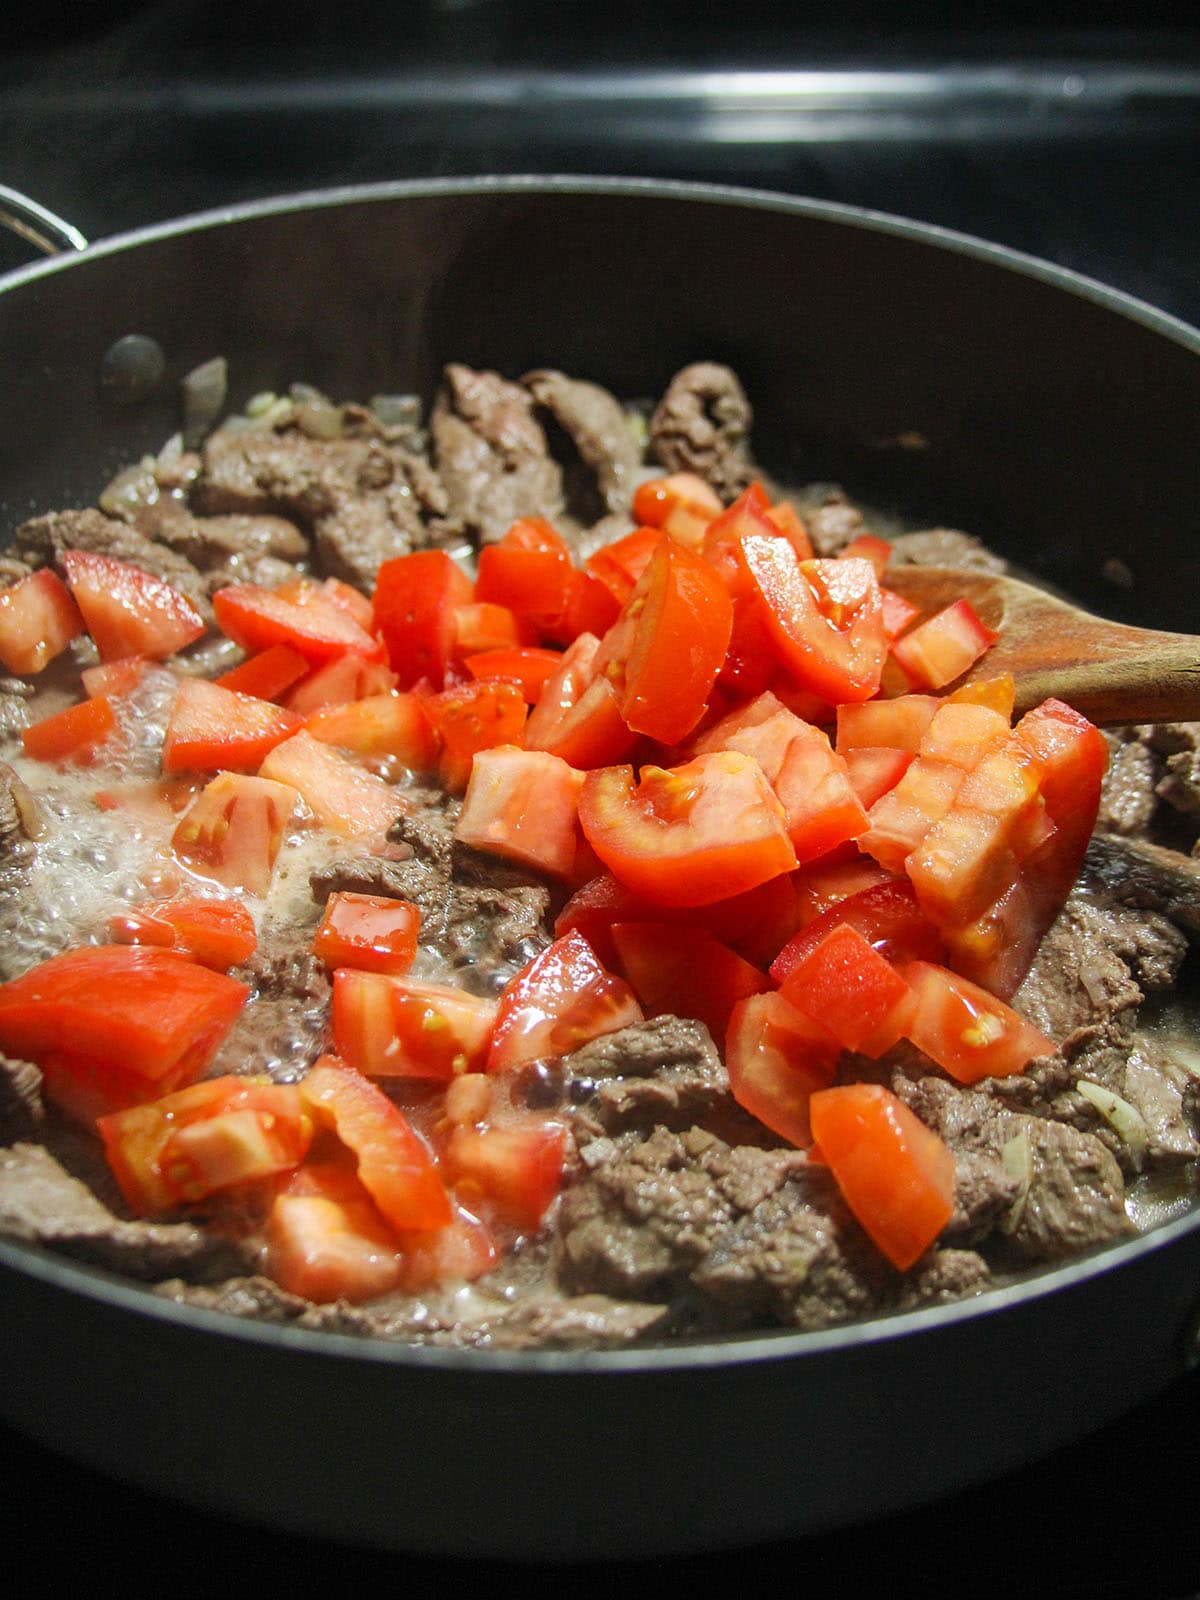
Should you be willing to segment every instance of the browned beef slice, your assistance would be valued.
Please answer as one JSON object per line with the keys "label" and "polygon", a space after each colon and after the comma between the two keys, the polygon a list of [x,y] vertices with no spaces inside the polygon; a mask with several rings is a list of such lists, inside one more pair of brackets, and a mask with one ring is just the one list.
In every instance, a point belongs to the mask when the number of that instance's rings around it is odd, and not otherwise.
{"label": "browned beef slice", "polygon": [[728,367],[712,362],[700,362],[684,367],[674,376],[652,416],[649,427],[650,453],[669,471],[691,471],[706,479],[727,502],[745,490],[756,471],[750,452],[749,437],[753,419],[751,407],[738,378]]}
{"label": "browned beef slice", "polygon": [[16,930],[23,907],[28,905],[30,877],[35,862],[36,842],[46,825],[36,798],[7,764],[0,763],[0,979],[10,979],[24,972],[31,963],[26,942]]}
{"label": "browned beef slice", "polygon": [[1200,1154],[1193,1104],[1200,1090],[1200,1068],[1193,1055],[1174,1052],[1158,1041],[1138,1036],[1131,1051],[1122,1059],[1114,1082],[1104,1084],[1130,1103],[1143,1119],[1147,1146],[1145,1160],[1151,1167],[1162,1167],[1196,1159]]}
{"label": "browned beef slice", "polygon": [[559,1062],[537,1063],[524,1071],[522,1085],[526,1099],[533,1105],[564,1103],[575,1107],[573,1122],[577,1141],[583,1145],[603,1135],[658,1124],[679,1129],[701,1120],[728,1096],[728,1076],[706,1027],[695,1020],[665,1015],[595,1038]]}
{"label": "browned beef slice", "polygon": [[855,537],[868,531],[860,511],[848,501],[842,490],[831,487],[819,497],[818,504],[804,504],[803,516],[805,525],[815,552],[820,557],[834,557]]}
{"label": "browned beef slice", "polygon": [[[1138,920],[1150,929],[1165,918],[1194,937],[1200,934],[1200,860],[1143,840],[1098,835],[1088,847],[1087,868],[1118,905],[1138,915]],[[1166,982],[1154,986],[1164,987],[1175,978],[1173,970]]]}
{"label": "browned beef slice", "polygon": [[985,1095],[960,1093],[944,1080],[917,1073],[898,1073],[893,1080],[893,1089],[921,1119],[938,1132],[955,1156],[955,1208],[942,1238],[955,1245],[972,1244],[985,1239],[1009,1213],[1021,1190],[1018,1178],[1005,1166],[1001,1152],[1002,1144],[991,1136],[998,1108]]}
{"label": "browned beef slice", "polygon": [[32,722],[31,702],[35,692],[32,686],[17,678],[1,677],[0,682],[0,740],[18,736]]}
{"label": "browned beef slice", "polygon": [[906,1277],[901,1288],[897,1309],[910,1310],[922,1305],[948,1303],[978,1294],[992,1285],[991,1269],[983,1258],[971,1249],[941,1248],[929,1251]]}
{"label": "browned beef slice", "polygon": [[289,1294],[264,1276],[231,1276],[224,1281],[210,1285],[197,1285],[175,1276],[155,1286],[157,1294],[178,1304],[187,1304],[229,1315],[276,1323],[285,1323],[297,1321],[311,1304],[302,1298]]}
{"label": "browned beef slice", "polygon": [[17,1140],[31,1137],[38,1131],[45,1115],[41,1092],[42,1076],[39,1068],[32,1063],[0,1055],[0,1144],[9,1144]]}
{"label": "browned beef slice", "polygon": [[246,1268],[243,1248],[224,1236],[188,1223],[156,1223],[120,1220],[82,1183],[70,1175],[43,1146],[20,1143],[0,1152],[0,1233],[42,1244],[72,1257],[152,1282],[175,1274],[196,1281],[213,1282]]}
{"label": "browned beef slice", "polygon": [[[207,517],[195,516],[175,502],[172,510],[161,517],[156,535],[160,542],[181,553],[199,569],[206,572],[216,566],[228,571],[238,561],[247,565],[266,555],[288,563],[304,562],[310,552],[310,542],[292,520],[272,515],[231,514]],[[239,581],[231,575],[229,582]]]}
{"label": "browned beef slice", "polygon": [[282,515],[294,518],[313,535],[322,571],[369,590],[383,561],[425,545],[444,531],[433,525],[446,507],[442,489],[426,464],[404,450],[372,438],[312,439],[294,428],[280,432],[261,428],[217,431],[204,445],[204,471],[193,488],[193,506],[206,514]]}
{"label": "browned beef slice", "polygon": [[331,993],[331,981],[325,967],[301,945],[299,949],[267,936],[247,963],[230,974],[251,986],[251,998],[230,1031],[210,1067],[210,1075],[266,1072],[277,1082],[293,1082],[303,1077],[316,1058],[328,1048]]}
{"label": "browned beef slice", "polygon": [[431,942],[455,965],[464,968],[464,981],[484,990],[494,988],[549,941],[550,890],[546,886],[530,882],[527,870],[456,844],[452,835],[462,804],[433,791],[412,790],[412,807],[398,818],[388,837],[405,854],[403,859],[347,857],[312,875],[310,889],[319,902],[335,891],[378,893],[411,901],[421,908],[422,938]]}
{"label": "browned beef slice", "polygon": [[436,467],[447,492],[450,513],[484,542],[498,540],[516,518],[540,515],[555,521],[563,511],[562,472],[549,455],[546,436],[534,413],[533,396],[523,386],[507,381],[497,373],[451,364],[444,369],[444,385],[434,405],[430,421]]}
{"label": "browned beef slice", "polygon": [[526,374],[521,381],[571,439],[591,480],[591,494],[571,493],[571,483],[567,484],[568,502],[578,502],[581,521],[591,523],[603,512],[628,512],[643,454],[631,430],[626,412],[614,396],[600,386],[551,370],[540,370]]}
{"label": "browned beef slice", "polygon": [[149,539],[125,522],[108,517],[96,509],[55,511],[28,521],[16,530],[12,549],[33,566],[52,566],[61,571],[61,557],[65,550],[76,549],[105,555],[131,564],[172,584],[195,605],[206,622],[212,623],[212,611],[205,582],[193,564],[181,554]]}
{"label": "browned beef slice", "polygon": [[1119,1167],[1107,1145],[1094,1135],[1059,1122],[1009,1110],[991,1096],[928,1076],[917,1083],[895,1085],[918,1116],[944,1139],[958,1163],[955,1218],[943,1237],[958,1242],[957,1212],[971,1213],[976,1198],[969,1190],[973,1172],[987,1170],[989,1183],[996,1178],[996,1163],[1016,1182],[1009,1204],[1002,1208],[989,1201],[990,1227],[985,1234],[975,1231],[969,1241],[1001,1238],[1007,1249],[1024,1261],[1055,1261],[1115,1240],[1132,1231],[1124,1208],[1124,1181]]}
{"label": "browned beef slice", "polygon": [[1190,749],[1176,752],[1166,756],[1166,769],[1156,788],[1157,795],[1175,810],[1193,821],[1200,820],[1200,750],[1195,745]]}
{"label": "browned beef slice", "polygon": [[1111,756],[1103,784],[1097,826],[1101,831],[1134,836],[1145,834],[1153,820],[1158,803],[1154,788],[1163,770],[1163,761],[1145,741],[1137,736],[1137,730],[1130,729],[1106,734]]}
{"label": "browned beef slice", "polygon": [[892,561],[897,565],[919,565],[944,567],[995,573],[1005,572],[1007,564],[974,537],[958,530],[943,528],[934,528],[898,536],[893,542]]}
{"label": "browned beef slice", "polygon": [[865,1313],[878,1303],[889,1275],[855,1224],[848,1219],[824,1177],[814,1179],[801,1152],[732,1146],[697,1128],[677,1134],[660,1127],[644,1140],[630,1133],[612,1141],[606,1153],[600,1140],[588,1151],[593,1163],[587,1176],[562,1196],[558,1220],[563,1278],[572,1288],[630,1297],[699,1299],[708,1319],[737,1325],[763,1315],[802,1327],[818,1327]]}

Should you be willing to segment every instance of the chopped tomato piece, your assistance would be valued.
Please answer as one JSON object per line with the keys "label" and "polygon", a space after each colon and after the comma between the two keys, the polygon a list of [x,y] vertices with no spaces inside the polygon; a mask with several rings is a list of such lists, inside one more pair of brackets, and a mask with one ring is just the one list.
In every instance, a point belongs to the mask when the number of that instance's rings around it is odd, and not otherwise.
{"label": "chopped tomato piece", "polygon": [[770,517],[768,498],[761,483],[753,482],[736,500],[711,523],[704,536],[703,551],[705,557],[717,571],[731,596],[735,596],[752,591],[753,585],[739,555],[740,544],[747,536],[760,535],[770,538],[781,538],[794,551],[788,532]]}
{"label": "chopped tomato piece", "polygon": [[382,645],[341,606],[330,600],[317,584],[309,584],[297,591],[294,599],[249,583],[222,588],[213,595],[213,605],[219,627],[232,639],[249,651],[264,651],[277,644],[288,645],[315,665],[349,652],[377,661],[383,656]]}
{"label": "chopped tomato piece", "polygon": [[73,639],[85,631],[85,622],[70,592],[52,570],[43,567],[0,592],[0,660],[8,672],[25,675],[38,673],[64,650]]}
{"label": "chopped tomato piece", "polygon": [[532,705],[537,703],[548,680],[560,669],[563,658],[559,651],[528,647],[485,649],[466,656],[464,664],[472,677],[478,680],[501,681],[517,684],[527,702]]}
{"label": "chopped tomato piece", "polygon": [[748,1112],[781,1137],[802,1149],[811,1143],[809,1103],[812,1093],[827,1086],[835,1074],[840,1047],[823,1028],[789,1003],[778,991],[751,995],[737,1003],[731,1014],[725,1040],[725,1055],[732,1096]]}
{"label": "chopped tomato piece", "polygon": [[365,660],[362,656],[347,653],[324,663],[316,668],[292,689],[285,701],[287,709],[306,718],[325,707],[339,706],[389,692],[396,686],[396,675],[382,662]]}
{"label": "chopped tomato piece", "polygon": [[392,691],[356,700],[347,704],[327,706],[308,717],[304,724],[305,731],[314,738],[360,755],[392,755],[413,771],[432,770],[437,758],[438,743],[422,698],[414,692]]}
{"label": "chopped tomato piece", "polygon": [[892,545],[887,541],[872,534],[860,534],[848,542],[839,553],[839,559],[867,559],[874,569],[878,579],[882,581],[892,556]]}
{"label": "chopped tomato piece", "polygon": [[528,711],[520,688],[509,682],[474,681],[446,690],[427,699],[425,708],[434,729],[443,742],[437,769],[444,785],[451,793],[462,793],[467,787],[476,753],[499,745],[521,745]]}
{"label": "chopped tomato piece", "polygon": [[139,654],[161,660],[200,637],[206,631],[203,619],[191,601],[172,585],[131,564],[91,552],[67,550],[61,558],[71,592],[103,661],[112,661]]}
{"label": "chopped tomato piece", "polygon": [[736,552],[764,604],[767,622],[782,662],[802,685],[833,703],[867,700],[878,691],[886,649],[879,585],[870,562],[838,559],[800,562],[786,538],[755,534],[742,539]]}
{"label": "chopped tomato piece", "polygon": [[628,755],[637,739],[622,717],[616,692],[608,678],[596,676],[595,662],[601,643],[592,634],[581,634],[562,656],[560,668],[547,681],[540,699],[531,712],[525,728],[524,743],[527,748],[543,750],[582,770],[615,762]]}
{"label": "chopped tomato piece", "polygon": [[565,605],[561,616],[552,623],[543,623],[541,629],[543,638],[566,647],[585,632],[602,637],[616,620],[621,605],[610,589],[589,572],[572,570],[568,579]]}
{"label": "chopped tomato piece", "polygon": [[914,959],[940,960],[944,952],[940,934],[920,910],[912,883],[901,877],[874,883],[851,894],[825,909],[787,942],[770,966],[770,977],[780,986],[830,932],[843,924],[857,931],[873,948],[891,962]]}
{"label": "chopped tomato piece", "polygon": [[428,1230],[445,1226],[453,1218],[449,1197],[429,1151],[388,1096],[361,1074],[329,1056],[322,1056],[299,1085],[302,1100],[320,1126],[331,1128],[357,1158],[358,1176],[389,1224],[396,1229]]}
{"label": "chopped tomato piece", "polygon": [[[49,959],[18,978],[0,986],[0,1048],[14,1058],[32,1061],[48,1070],[47,1089],[62,1104],[57,1087],[98,1096],[97,1110],[112,1110],[147,1099],[199,1077],[240,1012],[249,993],[247,986],[165,949],[112,945],[79,948]],[[104,1103],[110,1087],[116,1098]]]}
{"label": "chopped tomato piece", "polygon": [[271,750],[301,727],[301,717],[266,700],[227,689],[198,678],[185,678],[179,685],[171,711],[161,757],[164,773],[198,770],[247,770],[257,768]]}
{"label": "chopped tomato piece", "polygon": [[331,603],[342,608],[366,633],[372,633],[374,626],[374,609],[371,601],[367,596],[351,585],[334,577],[327,577],[321,585],[322,593]]}
{"label": "chopped tomato piece", "polygon": [[670,1014],[694,1018],[704,1023],[718,1045],[724,1039],[732,1010],[739,1001],[771,988],[766,975],[725,945],[701,930],[678,924],[643,921],[614,923],[611,933],[621,966],[647,1016]]}
{"label": "chopped tomato piece", "polygon": [[[560,538],[557,548],[535,547],[513,540],[507,535],[498,543],[485,546],[479,554],[476,600],[504,608],[517,617],[527,619],[537,627],[556,622],[566,607],[573,569],[568,549]],[[510,643],[519,643],[515,630]]]}
{"label": "chopped tomato piece", "polygon": [[846,750],[844,758],[850,783],[862,806],[867,809],[898,783],[913,760],[912,752],[884,747],[859,746]]}
{"label": "chopped tomato piece", "polygon": [[303,730],[273,748],[260,768],[260,776],[290,787],[301,795],[321,824],[343,837],[353,838],[385,833],[406,803],[396,790],[380,778],[354,765]]}
{"label": "chopped tomato piece", "polygon": [[111,701],[107,695],[99,695],[52,714],[22,731],[21,738],[26,755],[45,761],[72,761],[86,766],[94,761],[100,748],[117,733],[117,725]]}
{"label": "chopped tomato piece", "polygon": [[179,899],[147,902],[109,919],[110,936],[118,943],[155,945],[170,948],[215,970],[223,971],[247,961],[257,948],[257,935],[251,914],[237,900]]}
{"label": "chopped tomato piece", "polygon": [[919,756],[912,761],[899,781],[869,809],[869,828],[857,837],[859,848],[871,855],[889,871],[902,872],[908,858],[938,821],[947,814],[965,777],[964,770],[952,763]]}
{"label": "chopped tomato piece", "polygon": [[949,697],[939,705],[922,738],[919,749],[920,758],[948,762],[968,772],[974,769],[988,751],[1007,741],[1011,732],[1008,717],[985,704]]}
{"label": "chopped tomato piece", "polygon": [[722,502],[710,485],[696,474],[681,472],[645,482],[638,486],[633,498],[633,515],[642,524],[668,533],[690,549],[699,550],[709,523],[723,511]]}
{"label": "chopped tomato piece", "polygon": [[929,962],[912,962],[900,969],[915,994],[915,1008],[905,1030],[906,1036],[935,1063],[959,1082],[973,1083],[987,1077],[1006,1076],[1022,1071],[1032,1060],[1056,1053],[1056,1044],[1004,1002],[965,978]]}
{"label": "chopped tomato piece", "polygon": [[502,1219],[525,1231],[535,1231],[561,1186],[566,1135],[562,1126],[550,1124],[474,1128],[460,1125],[453,1129],[446,1150],[446,1165],[458,1193],[469,1201],[478,1193],[489,1199]]}
{"label": "chopped tomato piece", "polygon": [[795,873],[792,880],[796,901],[797,927],[802,929],[831,907],[867,888],[883,882],[906,882],[903,877],[890,873],[869,858],[857,857],[847,861],[840,860],[818,861]]}
{"label": "chopped tomato piece", "polygon": [[938,689],[952,682],[983,656],[1000,635],[985,626],[969,602],[964,599],[956,602],[917,626],[892,644],[892,653],[911,683],[919,689]]}
{"label": "chopped tomato piece", "polygon": [[145,657],[134,656],[83,669],[80,676],[86,694],[92,699],[106,694],[111,698],[121,698],[133,692],[142,681],[149,664]]}
{"label": "chopped tomato piece", "polygon": [[459,820],[453,833],[456,839],[474,848],[520,862],[564,879],[572,876],[577,852],[579,795],[585,775],[547,752],[503,746],[476,753]]}
{"label": "chopped tomato piece", "polygon": [[868,815],[854,789],[845,761],[833,750],[826,735],[819,729],[803,725],[788,747],[773,786],[784,808],[786,829],[799,863],[816,859],[838,846],[861,835],[868,826]]}
{"label": "chopped tomato piece", "polygon": [[728,648],[732,623],[731,602],[716,573],[706,560],[664,535],[621,614],[603,642],[595,665],[616,687],[621,713],[628,727],[666,743],[674,743],[691,731],[700,719]]}
{"label": "chopped tomato piece", "polygon": [[376,623],[386,646],[390,664],[398,674],[401,688],[408,689],[424,678],[440,689],[454,650],[455,608],[472,600],[473,587],[469,578],[444,551],[419,551],[383,563],[377,577],[374,604]]}
{"label": "chopped tomato piece", "polygon": [[455,656],[460,659],[470,654],[500,650],[515,650],[528,643],[534,634],[530,623],[508,607],[491,602],[477,601],[455,608]]}
{"label": "chopped tomato piece", "polygon": [[250,656],[237,666],[213,680],[218,685],[229,690],[272,701],[310,672],[309,663],[301,653],[286,644],[277,644]]}
{"label": "chopped tomato piece", "polygon": [[1103,777],[1107,768],[1108,748],[1103,734],[1082,715],[1058,699],[1049,699],[1026,714],[1014,729],[1018,741],[1033,754],[1041,769],[1041,792],[1048,813],[1058,831],[1050,856],[1039,861],[1040,870],[1052,872],[1055,892],[1065,896],[1080,869],[1088,841],[1095,826]]}
{"label": "chopped tomato piece", "polygon": [[905,695],[893,699],[838,705],[836,746],[841,753],[855,747],[886,747],[916,753],[941,702],[936,697],[928,695]]}
{"label": "chopped tomato piece", "polygon": [[815,554],[806,528],[801,518],[790,501],[785,500],[769,506],[764,514],[785,535],[801,561],[813,559]]}
{"label": "chopped tomato piece", "polygon": [[96,1123],[109,1165],[132,1209],[141,1216],[170,1211],[236,1185],[258,1181],[295,1168],[303,1159],[312,1140],[313,1124],[294,1085],[276,1085],[266,1079],[225,1076],[196,1084],[155,1100],[100,1117]]}
{"label": "chopped tomato piece", "polygon": [[623,607],[632,595],[662,538],[662,532],[657,527],[643,527],[616,541],[602,547],[587,558],[585,565],[587,573],[606,587],[619,605]]}
{"label": "chopped tomato piece", "polygon": [[405,1077],[447,1082],[464,1073],[483,1070],[497,1013],[497,1002],[443,985],[345,968],[335,971],[332,1013],[333,1033],[338,1053],[352,1066],[370,1077]]}
{"label": "chopped tomato piece", "polygon": [[580,795],[580,822],[597,855],[616,876],[652,904],[703,905],[741,893],[795,867],[795,853],[788,838],[780,804],[756,760],[737,752],[721,751],[702,755],[675,770],[644,766],[636,786],[632,767],[612,767],[589,773]]}
{"label": "chopped tomato piece", "polygon": [[852,926],[840,922],[791,968],[779,989],[785,999],[828,1030],[846,1048],[877,1059],[904,1035],[912,1012],[913,999],[909,986],[891,964]]}
{"label": "chopped tomato piece", "polygon": [[951,702],[960,703],[964,702],[984,705],[999,713],[1007,722],[1011,722],[1015,701],[1015,682],[1011,673],[1003,673],[992,679],[981,679],[966,683],[950,693],[946,698]]}
{"label": "chopped tomato piece", "polygon": [[220,883],[258,895],[266,894],[285,829],[293,817],[298,797],[295,787],[257,777],[223,773],[210,782],[182,817],[172,837],[172,849],[177,858],[192,869]]}
{"label": "chopped tomato piece", "polygon": [[869,1237],[898,1270],[908,1270],[935,1240],[954,1213],[955,1160],[941,1139],[927,1127],[890,1091],[875,1084],[855,1084],[819,1090],[811,1097],[810,1112],[813,1135],[848,1206]]}
{"label": "chopped tomato piece", "polygon": [[920,615],[920,607],[882,584],[880,589],[884,632],[889,642],[895,642]]}
{"label": "chopped tomato piece", "polygon": [[400,1286],[405,1268],[397,1237],[355,1173],[331,1163],[311,1163],[298,1171],[274,1199],[267,1226],[268,1270],[271,1277],[283,1290],[320,1304],[343,1300],[355,1304],[376,1298]]}
{"label": "chopped tomato piece", "polygon": [[488,1059],[488,1072],[502,1072],[526,1062],[566,1055],[591,1039],[643,1020],[643,1013],[628,984],[603,967],[584,938],[574,930],[542,951],[511,979],[502,994]]}
{"label": "chopped tomato piece", "polygon": [[402,1249],[402,1273],[399,1286],[411,1294],[431,1285],[473,1281],[488,1272],[499,1260],[500,1252],[491,1230],[485,1222],[460,1205],[455,1204],[452,1220],[445,1227],[422,1233],[397,1233]]}
{"label": "chopped tomato piece", "polygon": [[416,957],[420,919],[419,908],[409,902],[393,898],[344,891],[331,894],[326,903],[324,914],[313,943],[314,954],[330,968],[347,967],[363,971],[398,976],[408,971]]}

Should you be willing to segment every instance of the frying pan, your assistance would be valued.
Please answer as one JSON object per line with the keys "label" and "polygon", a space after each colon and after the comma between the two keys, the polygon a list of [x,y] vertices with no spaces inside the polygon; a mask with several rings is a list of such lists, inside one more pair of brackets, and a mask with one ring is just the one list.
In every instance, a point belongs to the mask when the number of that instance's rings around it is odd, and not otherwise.
{"label": "frying pan", "polygon": [[[14,273],[0,284],[0,523],[93,499],[111,472],[161,443],[178,425],[175,379],[215,353],[229,358],[232,403],[300,378],[340,397],[433,388],[447,359],[516,373],[547,364],[597,380],[623,396],[655,395],[678,366],[703,356],[731,363],[755,402],[758,459],[783,483],[828,478],[907,518],[965,526],[1096,609],[1152,625],[1193,629],[1200,556],[1200,335],[1153,309],[1044,263],[937,229],[828,204],[685,184],[520,178],[402,184],[313,194],[231,209],[141,231]],[[782,1333],[629,1352],[454,1352],[396,1346],[235,1320],[157,1300],[146,1290],[12,1242],[0,1242],[0,1413],[53,1448],[146,1487],[281,1528],[424,1553],[561,1558],[685,1552],[826,1530],[931,1499],[1029,1460],[1100,1426],[1171,1382],[1200,1356],[1200,1213],[1148,1235],[968,1302],[816,1334]],[[156,339],[166,359],[162,382],[137,398],[102,381],[106,352],[131,332]]]}

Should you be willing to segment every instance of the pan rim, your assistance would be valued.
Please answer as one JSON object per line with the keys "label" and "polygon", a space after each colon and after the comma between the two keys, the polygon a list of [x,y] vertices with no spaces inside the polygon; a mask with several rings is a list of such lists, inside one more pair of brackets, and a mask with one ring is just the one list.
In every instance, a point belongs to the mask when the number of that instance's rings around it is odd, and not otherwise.
{"label": "pan rim", "polygon": [[[49,1288],[84,1295],[110,1309],[221,1339],[233,1338],[257,1346],[357,1363],[484,1375],[630,1375],[773,1365],[938,1332],[981,1317],[1001,1317],[1048,1296],[1065,1293],[1200,1233],[1200,1208],[1141,1235],[965,1301],[878,1316],[818,1332],[774,1331],[673,1345],[648,1345],[616,1350],[524,1351],[448,1348],[264,1322],[154,1296],[153,1288],[24,1241],[0,1238],[0,1268],[33,1277]],[[39,261],[0,276],[0,296],[118,253],[222,226],[336,207],[442,197],[545,195],[666,200],[778,212],[895,237],[1002,268],[1097,305],[1200,356],[1200,329],[1124,291],[1050,261],[971,234],[873,209],[761,189],[678,180],[561,174],[515,174],[394,181],[298,191],[201,211],[105,237],[76,253]]]}

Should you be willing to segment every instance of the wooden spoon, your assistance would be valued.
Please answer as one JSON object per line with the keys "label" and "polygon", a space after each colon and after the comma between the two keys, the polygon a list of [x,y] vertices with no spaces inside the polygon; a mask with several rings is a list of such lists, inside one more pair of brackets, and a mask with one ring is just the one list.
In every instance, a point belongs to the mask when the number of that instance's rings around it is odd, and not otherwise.
{"label": "wooden spoon", "polygon": [[1001,637],[960,681],[964,682],[1011,672],[1016,684],[1016,714],[1020,714],[1051,696],[1064,700],[1099,725],[1200,720],[1200,637],[1133,627],[1097,617],[1021,580],[986,573],[914,565],[890,568],[884,582],[929,614],[963,597],[968,600],[986,625]]}

